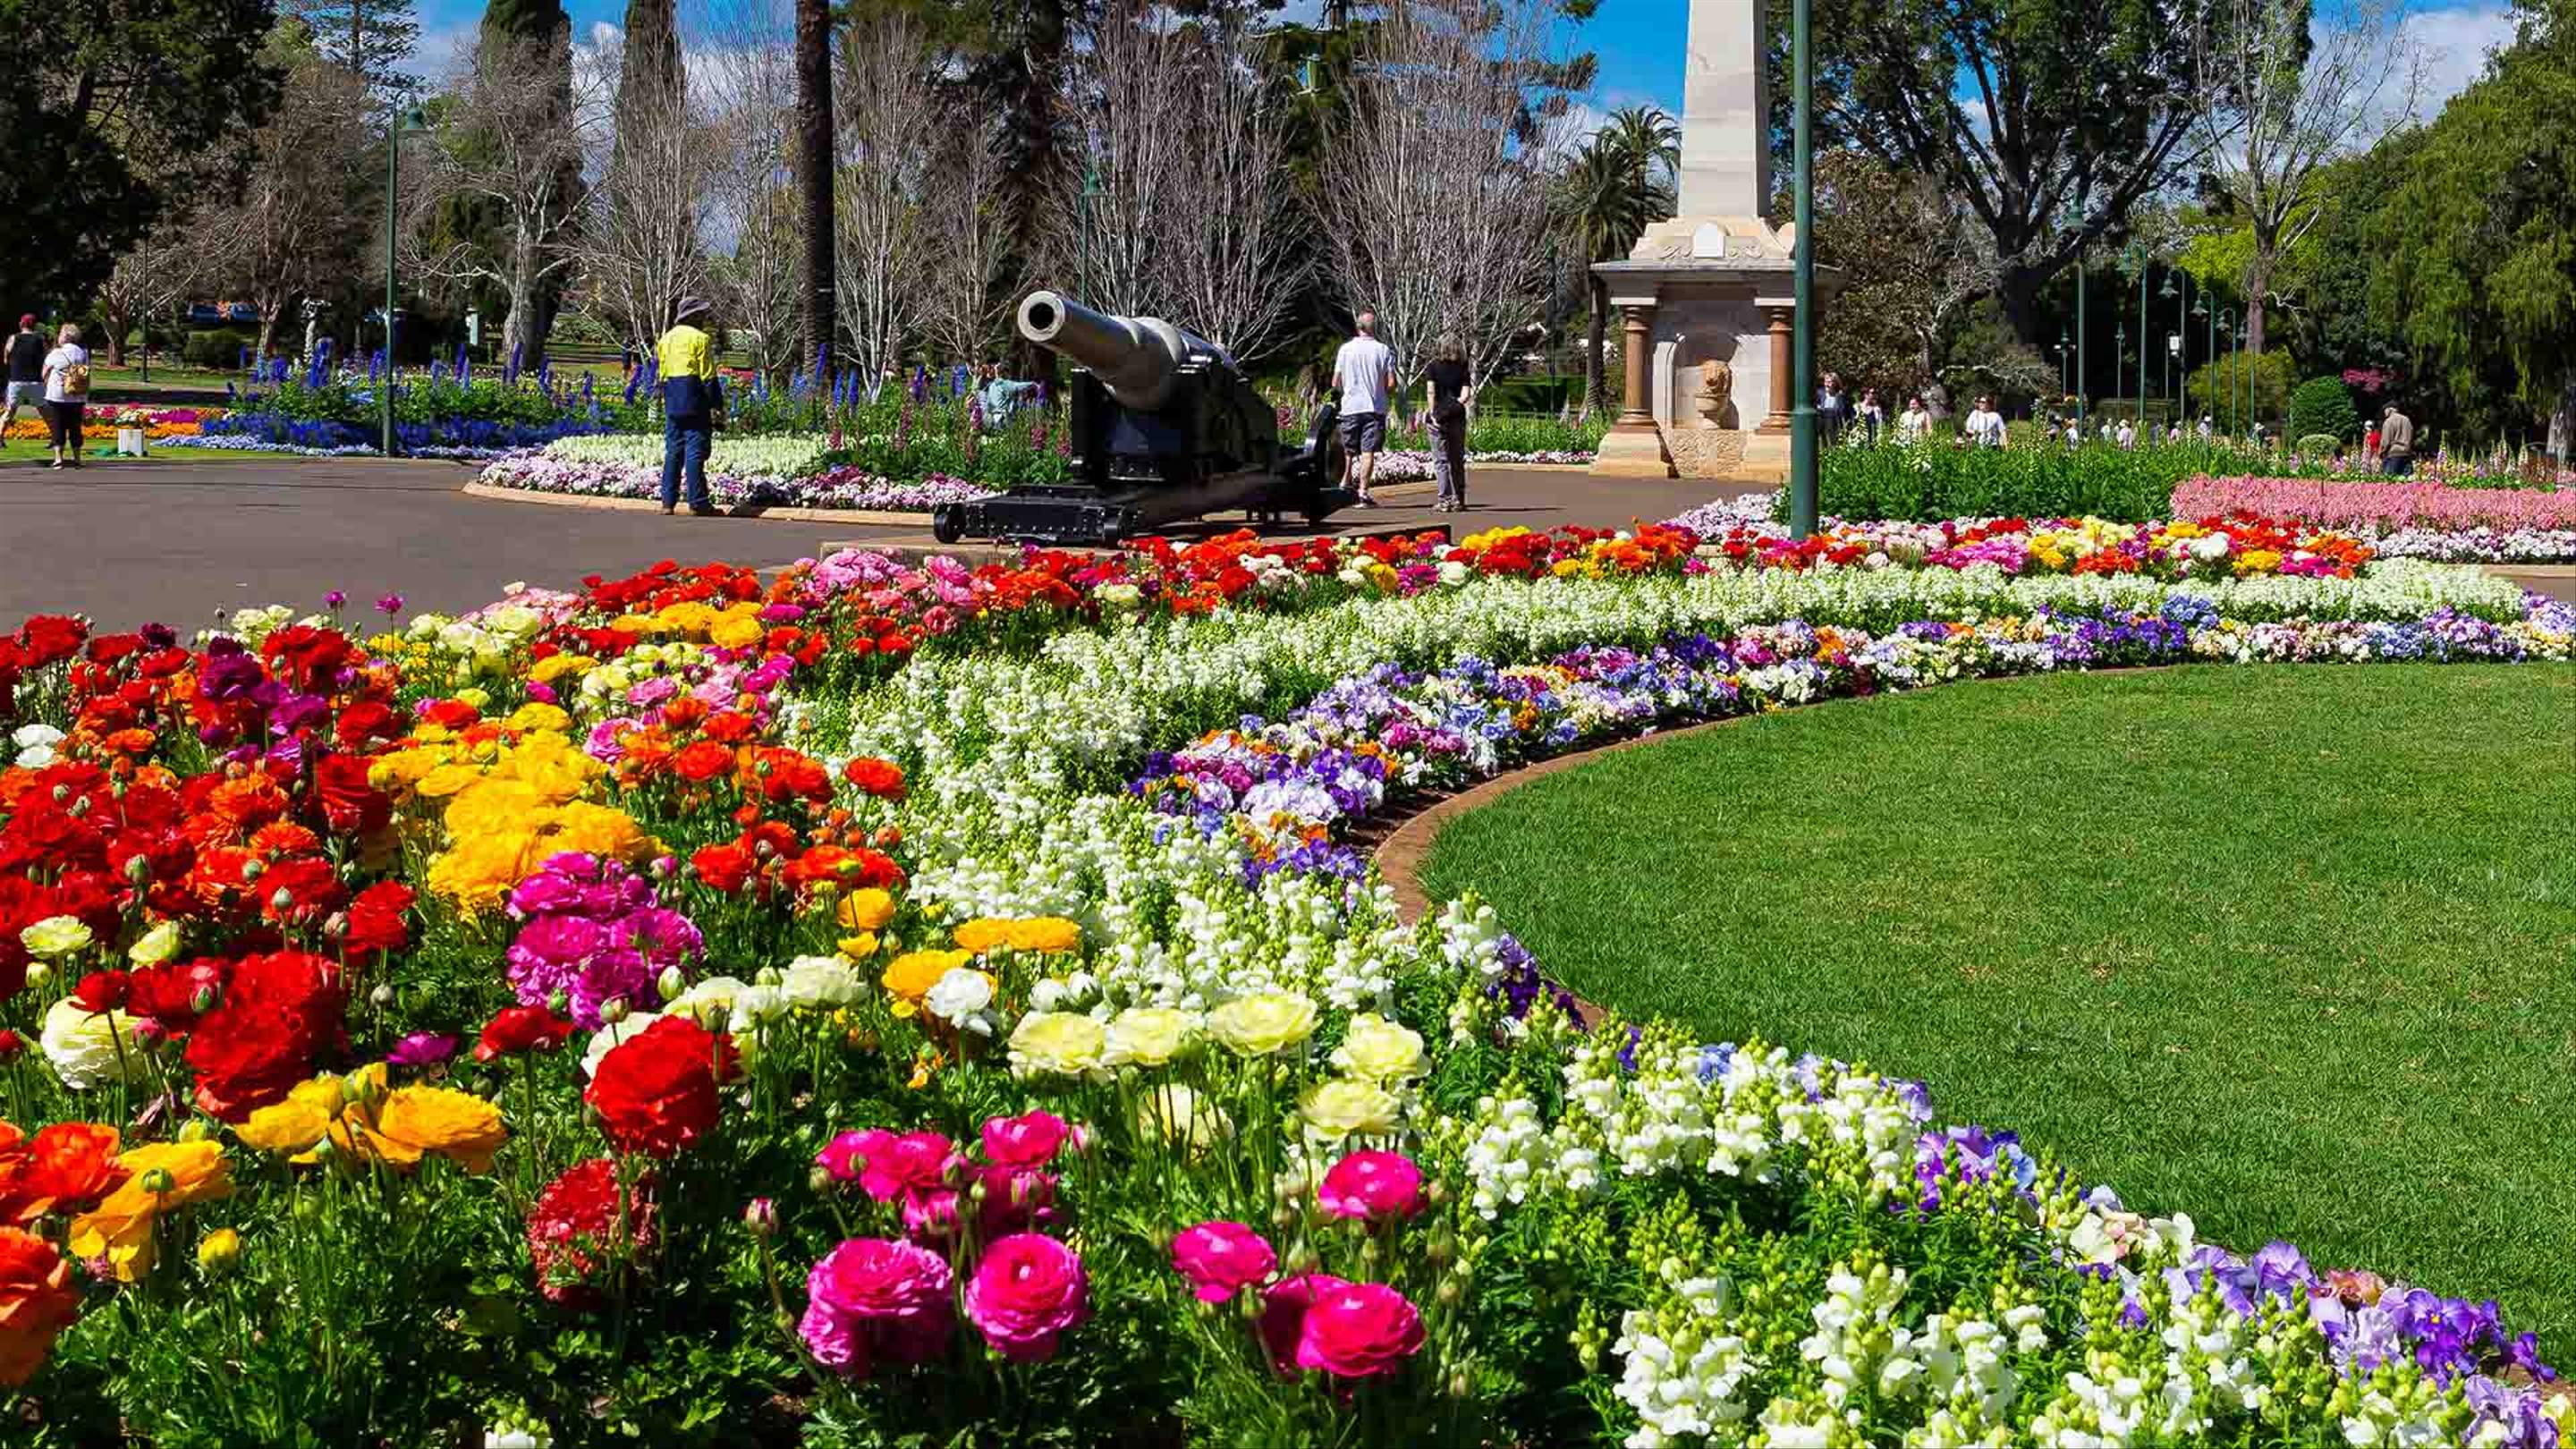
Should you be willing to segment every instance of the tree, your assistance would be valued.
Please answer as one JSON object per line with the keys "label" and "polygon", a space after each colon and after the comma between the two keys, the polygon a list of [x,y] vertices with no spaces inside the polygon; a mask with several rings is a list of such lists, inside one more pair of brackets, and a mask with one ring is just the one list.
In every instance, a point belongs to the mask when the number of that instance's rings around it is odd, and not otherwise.
{"label": "tree", "polygon": [[[711,212],[708,178],[702,159],[707,129],[678,86],[681,79],[675,32],[658,39],[649,35],[641,55],[621,44],[604,48],[597,63],[615,73],[613,131],[606,139],[600,184],[589,194],[576,254],[588,307],[627,344],[646,349],[669,322],[676,301],[703,285],[707,271],[699,242]],[[633,0],[628,17],[651,10],[658,0]],[[660,5],[663,24],[669,23],[669,6]]]}
{"label": "tree", "polygon": [[1819,312],[1819,351],[1836,369],[1898,394],[1919,389],[1941,376],[1947,341],[1973,301],[1993,290],[1998,273],[1988,234],[1963,205],[1920,176],[1906,175],[1858,151],[1836,150],[1818,159],[1817,242],[1818,264],[1835,269],[1840,284],[1832,303]]}
{"label": "tree", "polygon": [[309,297],[328,295],[365,266],[365,246],[381,213],[376,171],[380,156],[368,132],[369,92],[359,76],[325,59],[291,32],[281,31],[269,57],[288,71],[284,102],[252,138],[252,169],[237,199],[208,213],[197,231],[220,280],[256,306],[260,314],[257,355],[270,355],[279,321],[290,308]]}
{"label": "tree", "polygon": [[707,175],[715,237],[732,237],[732,254],[710,260],[708,278],[718,308],[762,374],[778,376],[813,363],[817,346],[807,326],[806,304],[811,296],[805,266],[815,232],[830,246],[830,230],[806,226],[798,149],[799,101],[795,23],[786,0],[728,0],[705,15],[706,40],[697,69],[714,101],[707,131]]}
{"label": "tree", "polygon": [[125,337],[139,322],[148,331],[154,322],[168,319],[199,288],[208,275],[208,255],[195,232],[193,216],[178,215],[155,227],[135,250],[120,258],[99,295],[99,309],[106,327],[104,346],[108,366],[123,366]]}
{"label": "tree", "polygon": [[946,117],[939,128],[938,172],[944,179],[929,198],[932,231],[940,243],[933,249],[926,330],[936,350],[947,358],[971,362],[985,359],[1002,315],[1013,299],[1002,289],[1013,246],[1003,201],[1002,122],[983,113],[970,99],[950,95],[943,102]]}
{"label": "tree", "polygon": [[1159,220],[1163,251],[1161,282],[1173,318],[1249,364],[1278,346],[1309,273],[1309,228],[1288,160],[1295,111],[1292,93],[1280,78],[1263,76],[1250,17],[1228,8],[1189,27],[1192,42],[1173,102],[1175,114],[1192,118],[1202,139],[1200,153],[1179,175],[1171,209]]}
{"label": "tree", "polygon": [[898,12],[861,20],[852,25],[835,88],[840,115],[836,237],[838,317],[858,374],[871,398],[899,365],[905,344],[927,312],[925,282],[934,241],[925,223],[925,202],[934,180],[931,171],[940,112],[930,78],[930,62],[919,30]]}
{"label": "tree", "polygon": [[1048,210],[1046,237],[1057,259],[1072,263],[1070,292],[1095,308],[1126,315],[1160,314],[1166,298],[1156,266],[1158,243],[1186,167],[1195,167],[1216,149],[1195,122],[1181,123],[1175,113],[1188,38],[1142,0],[1113,0],[1090,29],[1084,55],[1069,77],[1074,91],[1073,166],[1067,168],[1068,188]]}
{"label": "tree", "polygon": [[288,0],[278,7],[282,15],[300,21],[311,33],[314,45],[325,60],[357,74],[379,97],[409,90],[419,79],[403,69],[419,39],[421,28],[410,0]]}
{"label": "tree", "polygon": [[1429,0],[1389,9],[1377,22],[1349,80],[1349,113],[1330,139],[1323,204],[1334,298],[1347,312],[1376,311],[1382,338],[1396,353],[1400,386],[1409,386],[1431,345],[1455,336],[1479,380],[1498,366],[1513,339],[1541,316],[1546,301],[1548,180],[1565,142],[1561,95],[1532,96],[1573,76],[1553,56],[1555,10],[1537,0]]}
{"label": "tree", "polygon": [[2453,99],[2426,131],[2409,169],[2372,231],[2387,262],[2372,279],[2372,309],[2406,339],[2422,373],[2443,381],[2471,430],[2494,435],[2545,417],[2553,443],[2564,445],[2576,407],[2576,193],[2570,190],[2566,157],[2576,154],[2576,8],[2559,0],[2520,11],[2520,37],[2492,57],[2488,75]]}
{"label": "tree", "polygon": [[[562,82],[569,63],[567,31],[548,38],[522,39],[505,34],[485,36],[445,99],[425,176],[409,191],[408,266],[417,274],[451,287],[495,289],[508,298],[503,333],[504,354],[529,367],[541,366],[556,299],[577,254],[569,244],[572,223],[582,202],[579,183],[582,145]],[[443,224],[460,215],[480,223],[464,230]]]}
{"label": "tree", "polygon": [[2411,113],[2420,66],[2402,28],[2403,12],[2379,0],[2358,0],[2324,19],[2312,15],[2309,0],[2225,0],[2226,19],[2208,32],[2213,48],[2206,60],[2225,103],[2203,114],[2201,143],[2212,181],[2247,227],[2251,246],[2243,278],[2246,347],[2260,354],[2266,342],[2266,310],[2284,254],[2324,215],[2322,184],[2329,162],[2402,124]]}
{"label": "tree", "polygon": [[2041,336],[2041,290],[2088,244],[2123,228],[2131,211],[2200,159],[2195,137],[2207,99],[2195,36],[2196,0],[2134,0],[2109,8],[2044,0],[1826,0],[1814,12],[1820,146],[1855,146],[1960,198],[1989,234],[1998,265],[1997,295],[2023,341]]}
{"label": "tree", "polygon": [[[1575,251],[1587,262],[1625,259],[1647,226],[1674,215],[1676,200],[1672,177],[1679,160],[1679,129],[1668,115],[1648,106],[1615,112],[1610,123],[1594,135],[1565,171],[1559,186],[1558,207],[1562,225]],[[1609,405],[1604,364],[1608,309],[1607,283],[1586,271],[1585,293],[1588,319],[1584,395],[1586,410]]]}
{"label": "tree", "polygon": [[0,260],[0,290],[13,298],[71,300],[90,297],[163,213],[188,196],[228,190],[246,162],[247,139],[277,105],[283,69],[262,51],[272,17],[264,0],[112,0],[82,5],[14,4],[0,6],[0,47],[32,63],[28,78],[0,95],[0,131],[21,156],[43,161],[0,169],[0,213],[9,219],[9,244]]}
{"label": "tree", "polygon": [[[836,161],[834,150],[835,112],[832,91],[832,23],[829,0],[795,0],[794,22],[796,167],[802,215],[817,219],[837,216],[834,192]],[[836,317],[835,289],[837,261],[831,233],[817,221],[805,228],[800,291],[804,349],[828,373],[828,350]]]}

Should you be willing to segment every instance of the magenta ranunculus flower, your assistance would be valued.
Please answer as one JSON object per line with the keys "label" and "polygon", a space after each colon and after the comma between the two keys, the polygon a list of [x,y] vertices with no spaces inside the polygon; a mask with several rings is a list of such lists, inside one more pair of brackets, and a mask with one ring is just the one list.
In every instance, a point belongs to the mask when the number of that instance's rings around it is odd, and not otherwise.
{"label": "magenta ranunculus flower", "polygon": [[1417,1309],[1397,1290],[1384,1284],[1344,1282],[1314,1295],[1302,1317],[1293,1357],[1297,1367],[1323,1371],[1346,1379],[1395,1373],[1421,1348],[1426,1338]]}
{"label": "magenta ranunculus flower", "polygon": [[406,1066],[430,1066],[448,1061],[456,1052],[460,1039],[457,1035],[421,1031],[411,1033],[400,1039],[386,1057],[388,1064]]}
{"label": "magenta ranunculus flower", "polygon": [[1298,1370],[1297,1355],[1307,1311],[1323,1295],[1350,1286],[1347,1281],[1329,1274],[1312,1273],[1286,1278],[1266,1289],[1254,1328],[1270,1356],[1275,1371],[1284,1376],[1293,1376]]}
{"label": "magenta ranunculus flower", "polygon": [[1079,1256],[1059,1241],[1039,1234],[1021,1232],[989,1243],[964,1296],[968,1317],[994,1347],[1015,1361],[1039,1361],[1053,1356],[1060,1336],[1087,1318],[1087,1278]]}
{"label": "magenta ranunculus flower", "polygon": [[1277,1252],[1267,1240],[1245,1224],[1229,1221],[1208,1221],[1184,1230],[1173,1240],[1172,1255],[1174,1268],[1191,1282],[1198,1297],[1207,1302],[1223,1301],[1242,1288],[1263,1283],[1277,1267]]}
{"label": "magenta ranunculus flower", "polygon": [[1340,1217],[1379,1220],[1414,1217],[1423,1209],[1422,1180],[1418,1167],[1402,1154],[1379,1150],[1361,1150],[1345,1156],[1327,1172],[1318,1189],[1319,1202],[1326,1212]]}
{"label": "magenta ranunculus flower", "polygon": [[841,1133],[817,1155],[816,1161],[838,1181],[856,1180],[867,1195],[880,1202],[890,1202],[903,1195],[934,1192],[946,1186],[957,1155],[949,1139],[938,1133],[925,1131],[898,1135],[882,1128]]}
{"label": "magenta ranunculus flower", "polygon": [[879,1355],[906,1364],[926,1361],[942,1352],[953,1324],[952,1277],[945,1257],[909,1243],[874,1238],[844,1241],[815,1265],[808,1277],[809,1306],[798,1329],[818,1361],[848,1377],[865,1378]]}
{"label": "magenta ranunculus flower", "polygon": [[1065,1120],[1041,1109],[1013,1117],[993,1117],[982,1124],[981,1142],[987,1159],[996,1165],[1018,1168],[1040,1168],[1050,1163],[1071,1132]]}

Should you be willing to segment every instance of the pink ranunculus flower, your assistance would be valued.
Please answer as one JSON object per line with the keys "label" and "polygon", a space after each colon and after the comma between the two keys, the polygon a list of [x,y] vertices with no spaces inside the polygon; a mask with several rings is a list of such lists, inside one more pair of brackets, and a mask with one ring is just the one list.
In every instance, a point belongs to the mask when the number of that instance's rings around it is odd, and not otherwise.
{"label": "pink ranunculus flower", "polygon": [[951,1140],[936,1132],[895,1133],[880,1128],[840,1133],[815,1158],[836,1181],[856,1181],[869,1196],[880,1202],[890,1202],[903,1195],[932,1192],[946,1186],[957,1161]]}
{"label": "pink ranunculus flower", "polygon": [[1229,1221],[1208,1221],[1184,1230],[1173,1240],[1172,1255],[1174,1268],[1191,1282],[1200,1300],[1220,1302],[1242,1288],[1263,1283],[1277,1267],[1277,1252],[1267,1240],[1245,1224]]}
{"label": "pink ranunculus flower", "polygon": [[1038,1168],[1009,1167],[996,1164],[977,1169],[975,1180],[983,1193],[978,1215],[980,1231],[988,1240],[1046,1225],[1053,1222],[1057,1175]]}
{"label": "pink ranunculus flower", "polygon": [[1347,1281],[1329,1274],[1312,1273],[1285,1278],[1265,1290],[1254,1328],[1270,1357],[1275,1371],[1283,1376],[1293,1376],[1298,1370],[1297,1355],[1306,1313],[1321,1296],[1350,1286]]}
{"label": "pink ranunculus flower", "polygon": [[799,1331],[818,1361],[850,1378],[865,1378],[879,1355],[901,1362],[920,1363],[941,1353],[953,1324],[952,1276],[945,1257],[909,1243],[874,1238],[845,1241],[816,1263],[808,1278],[809,1304]]}
{"label": "pink ranunculus flower", "polygon": [[1425,1335],[1418,1311],[1398,1290],[1379,1283],[1342,1283],[1313,1297],[1301,1320],[1293,1358],[1298,1367],[1323,1371],[1341,1378],[1360,1378],[1397,1372],[1423,1346]]}
{"label": "pink ranunculus flower", "polygon": [[1048,1165],[1069,1136],[1070,1129],[1064,1119],[1040,1109],[1014,1117],[993,1117],[982,1124],[981,1140],[985,1158],[997,1165],[1016,1168],[1036,1168]]}
{"label": "pink ranunculus flower", "polygon": [[964,1296],[968,1317],[996,1349],[1015,1361],[1041,1361],[1054,1355],[1060,1336],[1088,1317],[1087,1278],[1080,1257],[1062,1243],[1040,1234],[1020,1232],[989,1243]]}
{"label": "pink ranunculus flower", "polygon": [[1318,1189],[1319,1202],[1326,1212],[1339,1217],[1378,1220],[1415,1217],[1423,1208],[1422,1179],[1418,1166],[1400,1153],[1378,1150],[1361,1150],[1346,1155],[1327,1172]]}

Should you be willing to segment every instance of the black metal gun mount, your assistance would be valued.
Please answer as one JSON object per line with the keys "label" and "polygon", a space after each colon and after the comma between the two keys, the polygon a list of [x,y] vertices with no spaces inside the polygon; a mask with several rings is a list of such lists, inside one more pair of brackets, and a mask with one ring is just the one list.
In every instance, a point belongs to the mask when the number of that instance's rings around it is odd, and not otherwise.
{"label": "black metal gun mount", "polygon": [[1071,478],[1060,484],[1027,484],[983,500],[941,505],[933,511],[934,534],[943,544],[971,538],[1046,544],[1110,545],[1211,513],[1242,508],[1260,522],[1295,516],[1317,523],[1354,499],[1337,487],[1337,449],[1330,407],[1318,414],[1302,450],[1282,451],[1275,412],[1229,355],[1215,345],[1159,319],[1111,316],[1042,289],[1023,299],[1016,318],[1020,334],[1076,363],[1070,397]]}

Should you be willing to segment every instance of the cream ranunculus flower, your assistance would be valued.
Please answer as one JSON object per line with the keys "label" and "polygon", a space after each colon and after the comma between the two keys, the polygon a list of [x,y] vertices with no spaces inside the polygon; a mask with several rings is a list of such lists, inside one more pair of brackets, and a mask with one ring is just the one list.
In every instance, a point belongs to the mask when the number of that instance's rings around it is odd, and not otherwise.
{"label": "cream ranunculus flower", "polygon": [[87,948],[95,939],[89,927],[76,916],[56,915],[37,920],[19,931],[20,942],[31,955],[47,958],[65,956]]}
{"label": "cream ranunculus flower", "polygon": [[1197,1013],[1173,1008],[1142,1007],[1129,1009],[1112,1020],[1107,1029],[1108,1065],[1164,1066],[1188,1049],[1204,1024]]}
{"label": "cream ranunculus flower", "polygon": [[155,925],[129,948],[129,960],[137,967],[158,965],[175,957],[182,943],[182,930],[177,922],[165,920]]}
{"label": "cream ranunculus flower", "polygon": [[1352,1076],[1379,1083],[1404,1082],[1427,1072],[1424,1039],[1419,1033],[1371,1012],[1353,1017],[1342,1044],[1332,1053],[1332,1064]]}
{"label": "cream ranunculus flower", "polygon": [[970,967],[956,967],[943,974],[925,995],[923,1005],[928,1012],[942,1020],[954,1024],[989,1005],[994,997],[994,980],[984,972]]}
{"label": "cream ranunculus flower", "polygon": [[66,1086],[77,1092],[145,1077],[149,1068],[147,1056],[135,1033],[135,1019],[121,1010],[94,1014],[70,999],[57,1002],[46,1013],[40,1037],[40,1047]]}
{"label": "cream ranunculus flower", "polygon": [[1298,1110],[1313,1134],[1331,1141],[1357,1134],[1384,1136],[1396,1132],[1402,1105],[1395,1096],[1373,1082],[1337,1078],[1318,1083],[1301,1095]]}
{"label": "cream ranunculus flower", "polygon": [[865,996],[865,983],[844,958],[837,956],[805,956],[794,959],[784,973],[780,987],[790,1005],[803,1008],[816,1009],[854,1004]]}
{"label": "cream ranunculus flower", "polygon": [[1312,1001],[1301,995],[1283,992],[1263,992],[1229,1001],[1208,1013],[1207,1027],[1210,1034],[1236,1052],[1248,1056],[1274,1055],[1303,1043],[1314,1033],[1318,1013]]}
{"label": "cream ranunculus flower", "polygon": [[1088,1016],[1062,1012],[1036,1012],[1024,1017],[1010,1036],[1011,1063],[1015,1076],[1042,1073],[1076,1075],[1099,1070],[1105,1065],[1106,1033],[1101,1024]]}
{"label": "cream ranunculus flower", "polygon": [[1136,1109],[1139,1131],[1167,1142],[1178,1142],[1193,1152],[1232,1135],[1234,1125],[1221,1107],[1203,1102],[1190,1087],[1176,1084],[1158,1085],[1140,1100]]}

